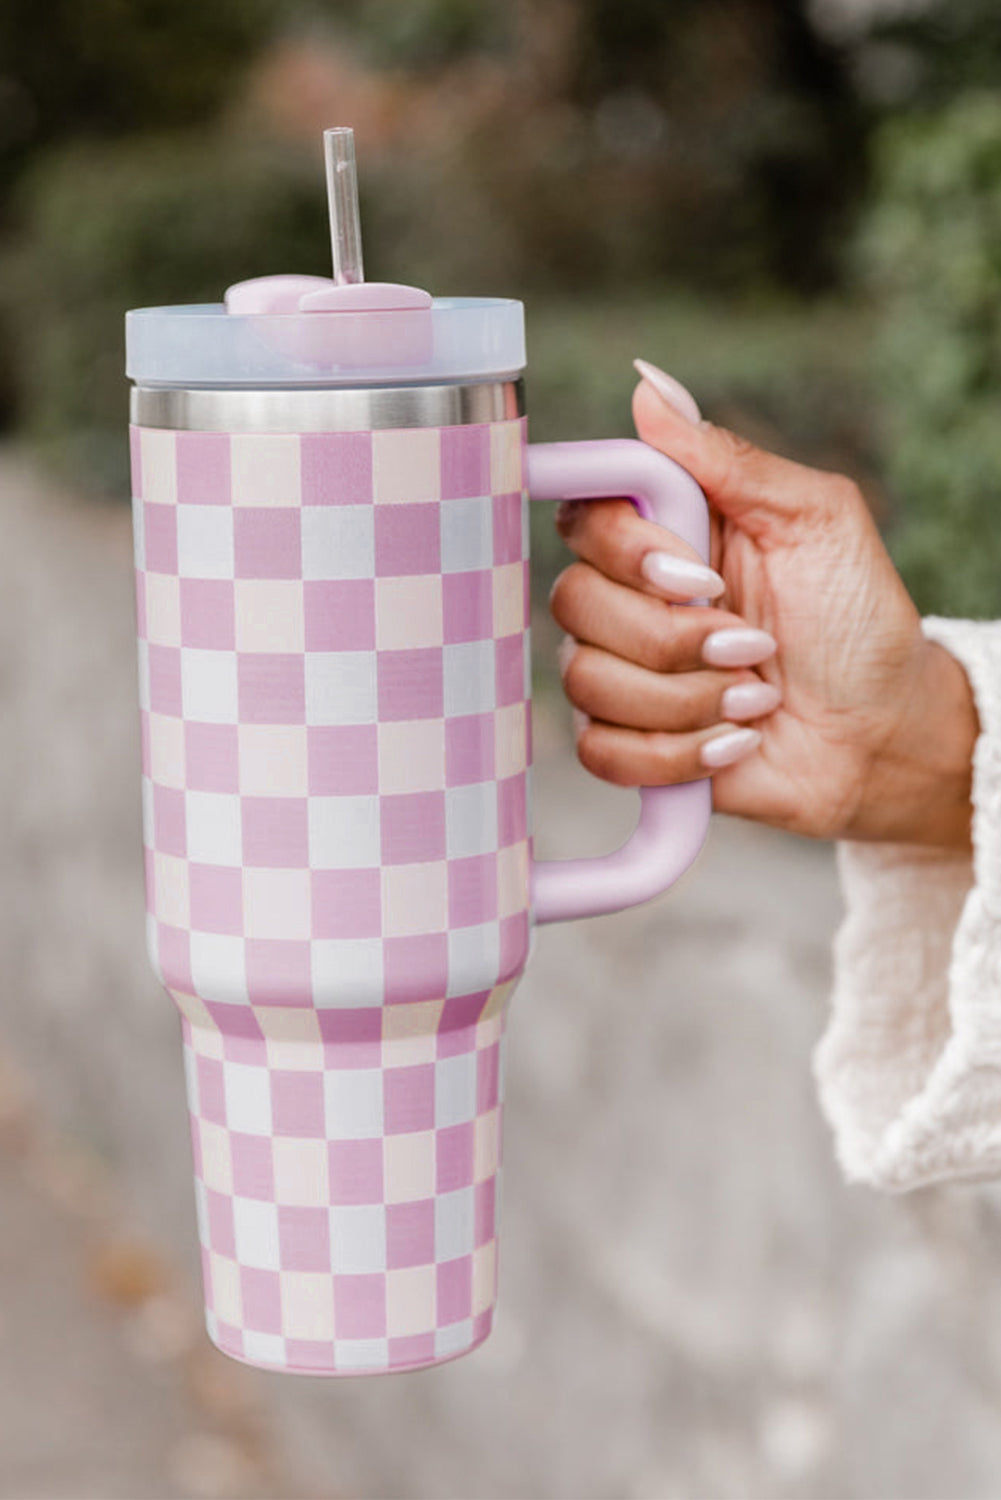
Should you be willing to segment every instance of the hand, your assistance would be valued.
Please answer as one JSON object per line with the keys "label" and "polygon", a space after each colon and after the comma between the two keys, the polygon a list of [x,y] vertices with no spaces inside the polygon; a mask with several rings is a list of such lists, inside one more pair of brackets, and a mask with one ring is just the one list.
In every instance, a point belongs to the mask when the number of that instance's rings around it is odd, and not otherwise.
{"label": "hand", "polygon": [[[965,673],[949,654],[923,636],[918,615],[854,482],[765,453],[731,433],[701,421],[689,394],[651,366],[633,397],[638,435],[689,470],[707,494],[713,517],[712,572],[682,543],[638,516],[628,501],[575,503],[560,509],[558,529],[579,559],[558,578],[551,599],[552,614],[572,639],[561,656],[565,689],[582,715],[577,754],[589,771],[620,784],[670,784],[713,774],[715,808],[813,837],[900,841],[959,847],[969,844],[971,761],[979,724]],[[717,607],[676,602],[713,597]]]}

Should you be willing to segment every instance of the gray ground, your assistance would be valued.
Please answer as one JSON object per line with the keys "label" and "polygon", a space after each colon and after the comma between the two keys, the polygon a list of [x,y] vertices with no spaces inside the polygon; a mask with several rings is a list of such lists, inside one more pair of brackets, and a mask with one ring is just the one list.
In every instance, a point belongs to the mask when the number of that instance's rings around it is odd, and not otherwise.
{"label": "gray ground", "polygon": [[[0,1497],[449,1497],[674,1500],[805,1497],[815,1500],[960,1500],[1001,1495],[1001,1215],[997,1190],[956,1190],[888,1200],[841,1186],[810,1087],[809,1052],[821,1028],[838,900],[829,850],[721,822],[697,869],[671,897],[623,916],[542,933],[511,1015],[501,1302],[496,1332],[480,1352],[436,1372],[371,1381],[325,1382],[246,1371],[208,1349],[198,1328],[194,1230],[179,1051],[173,1013],[146,970],[142,937],[128,516],[55,494],[11,454],[0,458],[0,603],[8,623],[0,675],[6,816],[0,876],[0,932],[7,973],[0,1040]],[[614,841],[629,818],[629,799],[596,786],[572,766],[560,715],[540,712],[536,811],[541,852],[583,852]]]}

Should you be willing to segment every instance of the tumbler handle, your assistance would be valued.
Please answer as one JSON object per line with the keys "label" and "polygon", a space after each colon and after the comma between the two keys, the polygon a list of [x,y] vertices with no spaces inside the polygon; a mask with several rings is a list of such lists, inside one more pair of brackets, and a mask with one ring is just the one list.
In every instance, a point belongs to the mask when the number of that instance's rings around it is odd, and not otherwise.
{"label": "tumbler handle", "polygon": [[[532,872],[532,894],[535,922],[546,923],[608,913],[645,902],[670,887],[687,869],[703,845],[711,813],[711,784],[709,778],[672,786],[640,789],[640,815],[634,832],[618,850],[600,857],[535,862]],[[626,496],[643,517],[655,521],[695,548],[706,562],[709,555],[709,514],[704,495],[694,479],[675,462],[641,441],[625,439],[528,445],[527,488],[532,500],[583,500]]]}

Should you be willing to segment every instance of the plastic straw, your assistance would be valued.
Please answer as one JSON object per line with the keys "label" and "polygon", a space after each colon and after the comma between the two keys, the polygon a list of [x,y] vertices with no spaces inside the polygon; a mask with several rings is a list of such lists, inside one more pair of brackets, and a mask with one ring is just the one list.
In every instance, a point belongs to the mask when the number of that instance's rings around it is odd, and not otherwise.
{"label": "plastic straw", "polygon": [[353,130],[347,126],[324,130],[324,148],[334,282],[338,284],[360,283],[364,280],[354,136]]}

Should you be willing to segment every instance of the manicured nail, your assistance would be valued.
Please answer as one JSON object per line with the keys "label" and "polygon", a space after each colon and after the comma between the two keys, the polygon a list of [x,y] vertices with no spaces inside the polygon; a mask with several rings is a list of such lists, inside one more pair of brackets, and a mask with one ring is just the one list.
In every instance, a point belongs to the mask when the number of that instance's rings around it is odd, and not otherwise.
{"label": "manicured nail", "polygon": [[771,657],[777,651],[777,641],[765,631],[748,627],[731,627],[714,632],[705,639],[702,649],[702,659],[709,665],[723,667],[747,667],[757,665]]}
{"label": "manicured nail", "polygon": [[754,729],[741,729],[721,734],[703,743],[700,752],[700,761],[703,766],[710,769],[719,769],[735,763],[757,749],[762,739],[761,733]]}
{"label": "manicured nail", "polygon": [[726,586],[722,577],[708,566],[666,553],[654,551],[648,553],[643,557],[640,568],[642,576],[652,587],[674,599],[716,598],[724,592]]}
{"label": "manicured nail", "polygon": [[771,712],[780,704],[782,695],[778,688],[769,683],[759,681],[735,684],[724,691],[721,701],[721,710],[724,718],[731,721],[739,721],[755,719]]}
{"label": "manicured nail", "polygon": [[634,367],[643,380],[650,384],[660,397],[680,415],[688,421],[694,424],[701,420],[701,413],[693,396],[679,381],[658,367],[645,360],[637,358],[633,362]]}

